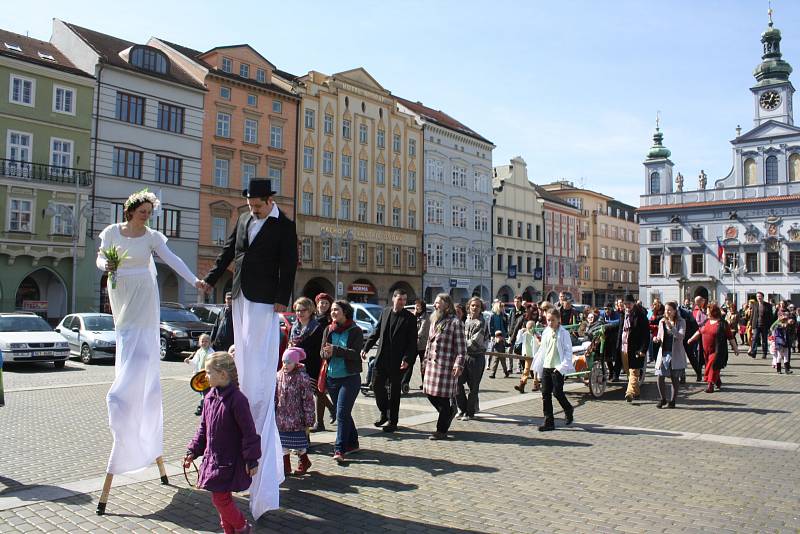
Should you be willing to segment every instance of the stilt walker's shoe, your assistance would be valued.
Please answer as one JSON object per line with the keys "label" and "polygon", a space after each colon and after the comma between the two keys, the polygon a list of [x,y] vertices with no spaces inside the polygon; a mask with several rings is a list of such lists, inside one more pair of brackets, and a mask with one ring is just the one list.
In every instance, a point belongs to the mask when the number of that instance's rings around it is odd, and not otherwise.
{"label": "stilt walker's shoe", "polygon": [[290,456],[289,454],[285,454],[284,456],[283,454],[284,475],[286,476],[291,475],[292,471],[291,466]]}

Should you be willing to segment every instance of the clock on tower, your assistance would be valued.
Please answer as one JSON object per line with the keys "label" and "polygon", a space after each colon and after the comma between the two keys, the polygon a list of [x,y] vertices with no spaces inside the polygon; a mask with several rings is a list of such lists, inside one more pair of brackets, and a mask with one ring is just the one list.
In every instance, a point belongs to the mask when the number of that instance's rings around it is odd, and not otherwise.
{"label": "clock on tower", "polygon": [[768,29],[762,33],[761,40],[763,47],[762,62],[755,68],[754,75],[758,83],[751,89],[755,99],[755,114],[754,121],[757,126],[769,120],[774,120],[793,125],[792,100],[794,89],[789,79],[792,68],[782,57],[780,50],[781,32],[773,26],[772,13],[770,9]]}

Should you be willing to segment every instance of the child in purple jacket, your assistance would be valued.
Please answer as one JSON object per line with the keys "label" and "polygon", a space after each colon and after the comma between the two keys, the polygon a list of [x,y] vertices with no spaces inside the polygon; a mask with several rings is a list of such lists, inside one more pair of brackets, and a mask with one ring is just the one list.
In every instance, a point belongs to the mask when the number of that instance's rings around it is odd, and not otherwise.
{"label": "child in purple jacket", "polygon": [[226,352],[215,352],[206,359],[205,368],[211,388],[205,396],[200,425],[194,438],[189,445],[184,461],[184,467],[189,467],[194,458],[203,455],[197,486],[212,492],[212,502],[220,515],[221,525],[226,534],[251,533],[252,527],[233,501],[231,493],[245,490],[251,485],[251,477],[256,473],[261,455],[260,438],[255,429],[247,397],[239,390],[237,373],[233,357]]}
{"label": "child in purple jacket", "polygon": [[[282,358],[283,366],[277,373],[275,397],[276,417],[276,422],[283,450],[284,474],[304,475],[312,464],[306,452],[309,446],[307,429],[314,425],[315,415],[315,406],[312,383],[304,367],[300,362],[306,358],[305,350],[298,347],[291,347],[284,352]],[[291,471],[290,453],[293,449],[299,456],[300,460],[297,470]]]}

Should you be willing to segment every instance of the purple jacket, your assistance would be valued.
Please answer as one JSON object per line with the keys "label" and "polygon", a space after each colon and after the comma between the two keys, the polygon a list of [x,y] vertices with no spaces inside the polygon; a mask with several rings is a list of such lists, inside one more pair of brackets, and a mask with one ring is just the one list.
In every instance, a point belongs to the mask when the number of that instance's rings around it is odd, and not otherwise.
{"label": "purple jacket", "polygon": [[291,373],[287,373],[282,369],[277,372],[276,390],[275,399],[277,428],[281,432],[291,432],[304,430],[308,427],[313,426],[315,418],[315,404],[313,394],[313,388],[310,378],[304,369],[303,364],[299,364]]}
{"label": "purple jacket", "polygon": [[237,385],[232,384],[223,388],[217,387],[211,388],[205,396],[201,423],[194,438],[188,446],[188,450],[195,457],[203,456],[197,486],[212,492],[234,492],[246,490],[251,485],[251,478],[247,473],[247,466],[256,466],[261,455],[260,437],[256,431],[247,398],[239,389]]}

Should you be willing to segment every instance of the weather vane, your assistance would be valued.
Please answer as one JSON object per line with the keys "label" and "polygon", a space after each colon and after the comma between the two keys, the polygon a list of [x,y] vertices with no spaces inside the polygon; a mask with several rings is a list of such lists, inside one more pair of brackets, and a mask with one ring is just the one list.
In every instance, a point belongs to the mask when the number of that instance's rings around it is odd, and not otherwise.
{"label": "weather vane", "polygon": [[656,128],[658,129],[660,125],[660,110],[657,111],[656,122]]}
{"label": "weather vane", "polygon": [[773,24],[772,16],[773,12],[773,11],[771,7],[771,0],[768,0],[768,7],[769,25],[772,26]]}

